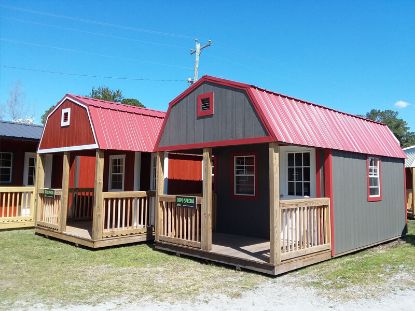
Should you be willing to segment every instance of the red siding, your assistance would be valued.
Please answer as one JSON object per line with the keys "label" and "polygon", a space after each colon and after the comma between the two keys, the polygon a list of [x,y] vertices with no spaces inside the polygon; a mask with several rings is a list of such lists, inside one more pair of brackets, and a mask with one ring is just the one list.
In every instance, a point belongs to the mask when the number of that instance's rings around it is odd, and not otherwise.
{"label": "red siding", "polygon": [[0,186],[23,186],[24,161],[25,156],[25,152],[31,152],[36,153],[38,141],[31,141],[19,140],[0,138],[0,152],[13,152],[12,175],[12,179],[11,183],[4,184],[0,184]]}
{"label": "red siding", "polygon": [[78,186],[80,188],[94,188],[95,172],[95,157],[84,156],[80,156],[80,162]]}
{"label": "red siding", "polygon": [[[78,175],[79,173],[78,180],[78,188],[94,188],[95,174],[95,155],[91,156],[79,155],[79,164]],[[70,169],[70,183],[69,181],[70,188],[75,188],[76,166],[76,154],[71,155],[71,159],[72,163]]]}
{"label": "red siding", "polygon": [[[66,100],[53,114],[49,116],[43,135],[41,142],[40,149],[58,148],[63,147],[76,146],[94,144],[95,142],[86,109],[78,105]],[[70,125],[66,127],[61,127],[61,111],[66,108],[71,108]]]}
{"label": "red siding", "polygon": [[169,154],[168,175],[168,193],[171,194],[202,193],[202,157],[195,155]]}

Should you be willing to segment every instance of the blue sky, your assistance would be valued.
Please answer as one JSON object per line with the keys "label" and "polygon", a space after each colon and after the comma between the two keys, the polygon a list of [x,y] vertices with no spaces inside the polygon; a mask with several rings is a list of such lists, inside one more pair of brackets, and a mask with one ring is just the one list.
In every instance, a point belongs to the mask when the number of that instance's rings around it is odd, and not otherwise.
{"label": "blue sky", "polygon": [[[187,87],[186,79],[193,75],[194,58],[189,53],[196,37],[203,43],[212,38],[214,44],[201,54],[200,75],[207,74],[253,84],[275,91],[355,114],[363,114],[373,108],[398,110],[415,131],[415,1],[158,1],[0,1],[0,104],[3,110],[11,89],[19,82],[25,94],[24,110],[38,122],[43,112],[67,93],[87,95],[92,88],[103,85],[122,90],[125,97],[137,98],[150,108],[166,110],[169,102]],[[410,104],[407,108],[399,108],[394,105],[400,100]],[[129,79],[109,79],[103,77],[125,77]],[[61,72],[66,74],[53,74],[47,72]],[[82,78],[79,74],[91,75]]]}

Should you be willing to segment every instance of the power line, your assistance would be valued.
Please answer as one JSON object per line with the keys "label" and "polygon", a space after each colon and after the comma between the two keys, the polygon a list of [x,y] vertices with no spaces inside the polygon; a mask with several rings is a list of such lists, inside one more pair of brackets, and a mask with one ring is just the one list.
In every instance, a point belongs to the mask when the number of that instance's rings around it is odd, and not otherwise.
{"label": "power line", "polygon": [[95,78],[112,79],[119,80],[140,81],[163,82],[188,82],[184,79],[162,79],[140,78],[131,77],[117,76],[112,76],[108,75],[106,76],[102,76],[94,74],[74,73],[59,71],[48,70],[44,69],[40,69],[25,67],[2,65],[1,67],[6,69],[10,69],[26,71],[45,73],[51,74],[71,76],[90,78]]}
{"label": "power line", "polygon": [[186,35],[182,34],[165,32],[148,29],[144,28],[140,28],[122,25],[94,20],[87,19],[83,18],[79,18],[71,16],[56,14],[48,12],[28,9],[0,4],[0,7],[11,10],[19,11],[28,13],[33,14],[52,17],[76,21],[91,24],[102,26],[110,27],[137,32],[141,32],[146,33],[158,35],[179,38],[190,39],[193,37]]}
{"label": "power line", "polygon": [[91,35],[111,38],[116,39],[124,40],[132,42],[136,42],[145,44],[149,44],[163,46],[178,48],[184,48],[184,46],[182,46],[171,44],[136,39],[127,37],[119,36],[103,33],[87,31],[82,30],[74,28],[55,25],[44,23],[30,21],[16,18],[6,17],[4,19],[28,24],[44,26],[64,30],[77,32]]}
{"label": "power line", "polygon": [[120,57],[111,55],[103,54],[92,52],[81,50],[74,49],[55,46],[41,44],[30,42],[14,40],[0,37],[0,41],[11,43],[18,44],[33,46],[37,47],[54,49],[69,52],[81,53],[94,56],[98,56],[107,58],[120,59],[137,62],[140,63],[157,65],[169,67],[173,67],[183,69],[191,70],[191,68],[189,67],[177,65],[167,64],[158,62],[150,61],[144,61],[140,59],[125,57]]}

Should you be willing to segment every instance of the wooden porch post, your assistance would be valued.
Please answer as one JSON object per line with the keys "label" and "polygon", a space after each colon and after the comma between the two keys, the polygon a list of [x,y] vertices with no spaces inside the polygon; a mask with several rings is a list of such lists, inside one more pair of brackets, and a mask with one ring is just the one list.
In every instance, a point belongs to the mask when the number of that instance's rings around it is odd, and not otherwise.
{"label": "wooden porch post", "polygon": [[63,161],[63,165],[62,186],[61,204],[60,223],[60,230],[58,231],[62,232],[66,231],[67,214],[68,206],[69,184],[70,166],[69,161],[70,163],[70,153],[68,152],[64,152]]}
{"label": "wooden porch post", "polygon": [[36,173],[35,191],[34,195],[35,199],[34,205],[34,212],[33,216],[35,221],[35,225],[36,227],[38,221],[40,220],[41,210],[42,209],[40,197],[40,190],[44,188],[45,175],[44,164],[44,156],[39,154],[37,154],[36,165]]}
{"label": "wooden porch post", "polygon": [[103,187],[104,163],[104,152],[101,150],[96,150],[95,178],[94,185],[94,200],[93,211],[92,238],[94,241],[102,239],[103,231],[103,201],[102,197]]}
{"label": "wooden porch post", "polygon": [[269,143],[269,197],[270,219],[270,264],[277,265],[281,263],[281,240],[280,236],[281,234],[281,221],[280,202],[279,175],[279,147],[277,143]]}
{"label": "wooden porch post", "polygon": [[162,217],[160,201],[160,195],[164,195],[164,152],[157,152],[156,157],[156,185],[155,208],[155,241],[159,241],[160,231],[160,230],[162,226]]}
{"label": "wooden porch post", "polygon": [[203,196],[201,208],[201,217],[202,215],[201,224],[201,246],[202,250],[209,251],[212,249],[212,148],[204,148],[203,151]]}

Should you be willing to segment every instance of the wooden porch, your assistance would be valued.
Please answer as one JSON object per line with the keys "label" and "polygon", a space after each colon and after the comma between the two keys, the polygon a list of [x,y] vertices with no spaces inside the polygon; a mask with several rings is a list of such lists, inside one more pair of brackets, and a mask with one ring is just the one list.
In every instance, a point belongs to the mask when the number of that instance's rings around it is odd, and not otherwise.
{"label": "wooden porch", "polygon": [[30,227],[34,227],[34,217],[35,187],[0,187],[0,229],[9,229]]}
{"label": "wooden porch", "polygon": [[94,188],[69,188],[69,153],[65,151],[63,163],[62,189],[45,189],[39,186],[44,184],[44,173],[42,156],[38,155],[37,196],[36,233],[92,248],[96,248],[153,240],[153,210],[155,193],[151,191],[102,192],[104,157],[103,152],[99,150],[96,153],[96,172]]}
{"label": "wooden porch", "polygon": [[174,196],[162,195],[160,199],[162,222],[163,226],[156,244],[157,249],[209,260],[272,275],[276,275],[331,258],[330,233],[329,199],[325,198],[313,199],[289,200],[280,202],[281,220],[280,243],[280,250],[278,254],[281,259],[280,263],[276,265],[271,263],[271,244],[270,240],[244,236],[219,233],[212,233],[212,242],[208,251],[201,248],[200,205],[193,211],[186,208],[175,207]]}
{"label": "wooden porch", "polygon": [[267,240],[244,236],[216,233],[212,231],[213,205],[214,196],[212,192],[211,170],[212,160],[211,149],[207,148],[203,150],[204,166],[203,196],[196,196],[196,208],[176,206],[176,195],[164,195],[162,179],[163,173],[163,154],[158,154],[157,163],[157,198],[155,230],[156,249],[158,249],[208,260],[273,275],[277,275],[331,258],[331,233],[330,198],[309,198],[290,200],[279,200],[279,185],[278,146],[270,143],[270,239]]}

